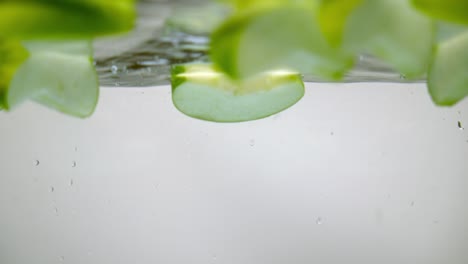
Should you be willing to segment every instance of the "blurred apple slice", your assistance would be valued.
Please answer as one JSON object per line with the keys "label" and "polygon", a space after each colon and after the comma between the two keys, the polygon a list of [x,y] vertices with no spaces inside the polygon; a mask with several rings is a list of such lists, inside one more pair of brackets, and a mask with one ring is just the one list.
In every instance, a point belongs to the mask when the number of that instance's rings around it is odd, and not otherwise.
{"label": "blurred apple slice", "polygon": [[445,41],[438,45],[435,51],[435,56],[432,64],[429,70],[428,79],[428,85],[429,91],[434,102],[439,105],[448,106],[453,105],[468,95],[468,32],[465,32]]}

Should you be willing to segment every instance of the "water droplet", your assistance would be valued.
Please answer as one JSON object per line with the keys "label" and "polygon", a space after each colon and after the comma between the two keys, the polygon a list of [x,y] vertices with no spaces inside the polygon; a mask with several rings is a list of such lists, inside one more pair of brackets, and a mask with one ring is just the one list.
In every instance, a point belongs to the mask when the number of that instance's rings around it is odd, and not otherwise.
{"label": "water droplet", "polygon": [[77,162],[75,161],[72,162],[72,167],[75,168],[73,167],[77,167]]}
{"label": "water droplet", "polygon": [[117,74],[118,71],[118,67],[116,65],[112,65],[111,68],[112,75],[113,74]]}
{"label": "water droplet", "polygon": [[56,215],[58,215],[58,211],[59,211],[57,207],[54,207],[54,212],[55,210]]}
{"label": "water droplet", "polygon": [[333,136],[334,136],[334,132],[331,132],[330,135]]}
{"label": "water droplet", "polygon": [[319,216],[316,220],[316,224],[318,225],[322,225],[323,223],[323,219],[320,217]]}
{"label": "water droplet", "polygon": [[72,178],[70,181],[70,186],[73,186],[74,184],[74,180]]}
{"label": "water droplet", "polygon": [[463,128],[461,121],[458,121],[458,127],[460,130],[464,130],[464,126]]}
{"label": "water droplet", "polygon": [[438,224],[439,222],[439,220],[433,220],[434,225],[435,224]]}
{"label": "water droplet", "polygon": [[60,256],[60,260],[62,263],[65,259],[65,257],[64,256]]}
{"label": "water droplet", "polygon": [[34,164],[35,166],[39,166],[40,165],[40,161],[39,160],[35,160]]}
{"label": "water droplet", "polygon": [[410,205],[411,205],[412,208],[415,204],[415,202],[413,200]]}
{"label": "water droplet", "polygon": [[406,75],[402,74],[400,74],[400,79],[405,80],[406,79]]}
{"label": "water droplet", "polygon": [[76,153],[78,151],[78,147],[75,147],[74,150]]}
{"label": "water droplet", "polygon": [[461,115],[461,111],[457,111],[458,115]]}
{"label": "water droplet", "polygon": [[50,192],[54,192],[55,190],[55,189],[52,185],[50,188]]}
{"label": "water droplet", "polygon": [[249,144],[251,147],[255,146],[255,140],[253,139],[252,138],[249,142]]}

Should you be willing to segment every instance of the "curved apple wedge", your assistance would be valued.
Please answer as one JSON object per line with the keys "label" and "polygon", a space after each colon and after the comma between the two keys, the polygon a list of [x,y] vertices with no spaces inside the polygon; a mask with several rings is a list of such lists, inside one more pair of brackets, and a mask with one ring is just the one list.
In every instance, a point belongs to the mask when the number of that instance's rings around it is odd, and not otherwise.
{"label": "curved apple wedge", "polygon": [[466,32],[443,42],[437,46],[432,64],[429,70],[428,79],[428,86],[430,94],[434,102],[439,105],[448,106],[453,105],[468,95],[468,32]]}
{"label": "curved apple wedge", "polygon": [[300,100],[304,94],[304,85],[299,74],[286,71],[276,71],[263,73],[241,82],[232,80],[224,74],[213,69],[211,65],[205,64],[187,64],[174,66],[172,70],[172,97],[175,107],[184,114],[199,119],[217,122],[240,122],[263,118],[285,110]]}
{"label": "curved apple wedge", "polygon": [[92,51],[89,41],[67,43],[59,42],[39,43],[26,43],[24,47],[29,47],[29,56],[17,70],[4,94],[4,107],[9,110],[19,105],[26,100],[33,100],[48,107],[70,115],[83,118],[90,116],[93,112],[97,103],[99,91],[98,78],[91,57]]}

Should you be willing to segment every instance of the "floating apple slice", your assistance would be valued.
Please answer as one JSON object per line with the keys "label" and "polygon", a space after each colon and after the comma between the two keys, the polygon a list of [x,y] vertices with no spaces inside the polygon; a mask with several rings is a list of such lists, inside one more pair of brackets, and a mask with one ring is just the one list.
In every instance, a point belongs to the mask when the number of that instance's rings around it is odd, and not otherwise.
{"label": "floating apple slice", "polygon": [[19,41],[12,41],[0,40],[0,110],[5,108],[5,95],[8,88],[9,84],[15,73],[18,68],[28,57],[28,51],[23,47]]}
{"label": "floating apple slice", "polygon": [[19,105],[24,101],[29,99],[40,103],[46,106],[67,114],[79,117],[87,117],[92,114],[96,106],[99,92],[98,78],[91,58],[92,52],[89,41],[65,43],[59,42],[39,43],[26,43],[24,47],[28,47],[30,53],[27,59],[17,70],[4,93],[4,107],[9,110]]}
{"label": "floating apple slice", "polygon": [[358,5],[362,4],[364,0],[319,0],[319,25],[321,30],[327,39],[333,46],[337,46],[341,45],[347,18]]}
{"label": "floating apple slice", "polygon": [[165,27],[168,31],[173,29],[195,35],[209,35],[224,19],[229,11],[230,10],[223,5],[211,3],[207,4],[203,4],[196,6],[178,6],[170,17],[165,22]]}
{"label": "floating apple slice", "polygon": [[172,70],[172,97],[174,105],[183,113],[194,118],[217,122],[238,122],[258,119],[272,115],[288,108],[301,99],[304,94],[304,85],[299,74],[287,71],[276,71],[264,73],[244,81],[234,81],[222,73],[213,69],[211,65],[205,64],[188,64],[174,66]]}
{"label": "floating apple slice", "polygon": [[438,45],[435,52],[435,56],[432,64],[429,70],[428,79],[428,85],[429,91],[434,102],[439,105],[448,106],[453,105],[468,95],[468,32],[466,32],[450,39]]}
{"label": "floating apple slice", "polygon": [[322,34],[317,23],[316,10],[311,4],[290,4],[272,8],[256,9],[249,12],[239,12],[225,22],[212,34],[211,43],[211,58],[217,66],[234,79],[244,79],[262,72],[274,69],[289,69],[305,74],[309,74],[332,80],[340,79],[343,75],[353,64],[353,57],[343,55],[340,51],[331,47]]}
{"label": "floating apple slice", "polygon": [[349,16],[345,27],[343,39],[343,48],[352,53],[369,53],[379,58],[388,63],[408,78],[416,78],[422,76],[427,70],[431,58],[434,35],[434,29],[433,22],[413,8],[407,0],[364,0]]}
{"label": "floating apple slice", "polygon": [[62,39],[66,38],[81,39],[121,32],[128,31],[133,28],[136,14],[134,0],[51,0],[4,0],[0,2],[0,36],[9,38],[26,39],[43,39],[58,38]]}
{"label": "floating apple slice", "polygon": [[468,24],[468,0],[412,0],[413,5],[423,12],[432,17],[456,23]]}

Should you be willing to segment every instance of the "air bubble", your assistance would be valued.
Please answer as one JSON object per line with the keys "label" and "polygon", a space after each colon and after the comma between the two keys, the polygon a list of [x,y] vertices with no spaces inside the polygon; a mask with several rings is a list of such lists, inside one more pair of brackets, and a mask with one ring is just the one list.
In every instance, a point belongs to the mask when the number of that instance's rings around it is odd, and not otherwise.
{"label": "air bubble", "polygon": [[112,65],[111,68],[112,75],[113,74],[117,74],[118,71],[118,67],[116,65]]}
{"label": "air bubble", "polygon": [[320,217],[319,216],[316,220],[316,224],[318,225],[322,225],[323,223],[323,219]]}

